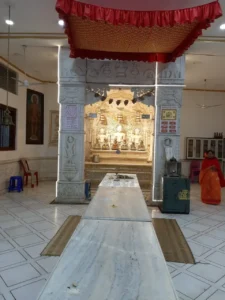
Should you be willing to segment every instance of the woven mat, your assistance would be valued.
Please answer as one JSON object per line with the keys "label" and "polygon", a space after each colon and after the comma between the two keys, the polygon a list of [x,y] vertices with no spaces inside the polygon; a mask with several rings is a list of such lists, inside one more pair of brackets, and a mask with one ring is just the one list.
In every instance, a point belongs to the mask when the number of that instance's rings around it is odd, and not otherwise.
{"label": "woven mat", "polygon": [[166,261],[169,262],[174,262],[188,264],[195,264],[195,260],[193,255],[187,242],[179,226],[176,221],[177,220],[171,219],[151,219],[158,238],[161,247]]}
{"label": "woven mat", "polygon": [[[152,222],[155,230],[166,261],[169,262],[173,262],[189,264],[194,264],[195,262],[193,255],[187,243],[185,238],[182,233],[179,226],[175,220],[169,219],[153,219]],[[69,216],[53,238],[42,252],[40,256],[60,256],[80,221],[82,217],[78,216]]]}
{"label": "woven mat", "polygon": [[63,224],[55,235],[48,244],[43,251],[42,250],[41,256],[60,256],[62,253],[72,235],[75,230],[81,219],[81,217],[79,216],[69,216]]}

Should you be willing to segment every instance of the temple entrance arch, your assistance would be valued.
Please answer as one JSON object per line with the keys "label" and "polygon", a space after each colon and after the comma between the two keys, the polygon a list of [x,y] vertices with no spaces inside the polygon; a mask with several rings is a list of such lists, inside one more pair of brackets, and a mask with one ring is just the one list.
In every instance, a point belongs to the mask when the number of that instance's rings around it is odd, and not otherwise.
{"label": "temple entrance arch", "polygon": [[[147,90],[157,84],[154,103],[155,105],[155,123],[153,170],[153,200],[159,200],[159,193],[160,177],[163,172],[164,162],[164,154],[162,145],[164,140],[168,135],[172,138],[175,158],[179,159],[180,128],[179,124],[180,118],[180,111],[182,100],[182,85],[184,81],[184,57],[180,58],[174,63],[165,64],[119,61],[105,61],[73,59],[69,59],[69,49],[65,48],[59,49],[59,94],[60,116],[58,158],[58,176],[56,186],[56,202],[69,203],[82,203],[84,200],[84,164],[85,160],[84,141],[84,106],[95,102],[100,99],[104,101],[107,97],[107,93],[111,90],[119,87],[124,89],[129,87],[134,94],[134,98],[141,97],[140,93]],[[176,116],[175,125],[165,120],[161,122],[162,109],[173,110]],[[173,126],[176,129],[169,129]],[[167,126],[162,124],[167,122]],[[121,138],[123,133],[120,131]]]}

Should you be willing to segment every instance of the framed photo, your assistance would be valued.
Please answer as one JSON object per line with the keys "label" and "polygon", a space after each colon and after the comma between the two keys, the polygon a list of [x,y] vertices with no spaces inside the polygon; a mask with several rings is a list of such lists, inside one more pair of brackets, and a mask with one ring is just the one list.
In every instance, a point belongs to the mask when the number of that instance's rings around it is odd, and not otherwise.
{"label": "framed photo", "polygon": [[27,95],[26,116],[26,144],[29,144],[40,145],[44,144],[44,94],[41,93],[33,90],[27,89]]}
{"label": "framed photo", "polygon": [[177,110],[175,109],[162,109],[161,114],[161,120],[176,120],[177,118]]}
{"label": "framed photo", "polygon": [[52,110],[54,111],[50,111],[49,116],[49,146],[58,146],[58,139],[59,121],[59,111]]}

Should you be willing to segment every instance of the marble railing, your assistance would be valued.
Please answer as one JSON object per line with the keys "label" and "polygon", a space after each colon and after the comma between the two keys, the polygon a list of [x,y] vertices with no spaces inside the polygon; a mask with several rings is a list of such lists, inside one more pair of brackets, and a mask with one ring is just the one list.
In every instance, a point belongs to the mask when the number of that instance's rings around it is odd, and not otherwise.
{"label": "marble railing", "polygon": [[[35,170],[37,170],[39,174],[39,180],[41,181],[52,180],[56,180],[57,176],[57,157],[30,157],[32,158],[27,158],[27,159],[30,169]],[[12,175],[13,176],[23,175],[23,171],[22,171],[19,159],[16,159],[12,160],[8,160],[0,161],[0,193],[4,193],[6,190],[8,186],[9,179]]]}

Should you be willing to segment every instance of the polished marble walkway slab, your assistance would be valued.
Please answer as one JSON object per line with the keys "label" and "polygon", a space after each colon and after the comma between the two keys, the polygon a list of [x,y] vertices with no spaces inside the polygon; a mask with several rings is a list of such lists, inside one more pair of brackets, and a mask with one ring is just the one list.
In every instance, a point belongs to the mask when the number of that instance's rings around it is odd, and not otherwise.
{"label": "polished marble walkway slab", "polygon": [[131,179],[125,179],[115,180],[117,179],[117,175],[114,173],[107,173],[105,177],[103,179],[99,185],[99,187],[136,187],[140,187],[136,174],[127,174],[119,173],[119,175],[125,175],[133,178]]}
{"label": "polished marble walkway slab", "polygon": [[82,220],[70,240],[55,270],[41,294],[38,300],[107,300],[131,300],[135,299],[144,300],[148,299],[155,300],[178,300],[178,297],[173,287],[173,283],[166,264],[153,227],[151,223],[143,222],[115,221],[101,220]]}
{"label": "polished marble walkway slab", "polygon": [[94,197],[88,207],[84,216],[85,219],[106,219],[123,220],[140,221],[147,222],[152,221],[148,211],[144,197],[140,188],[122,187],[99,187]]}

